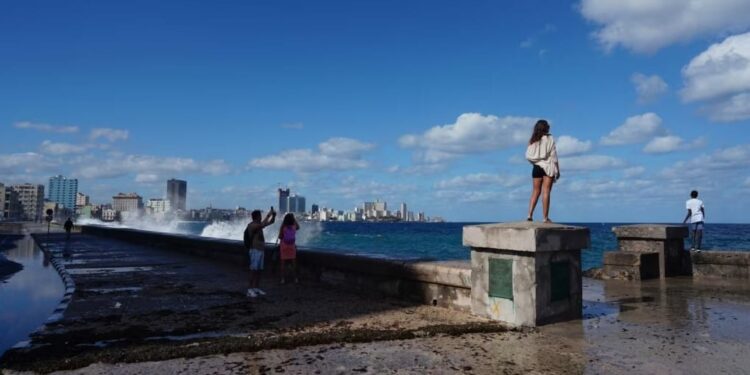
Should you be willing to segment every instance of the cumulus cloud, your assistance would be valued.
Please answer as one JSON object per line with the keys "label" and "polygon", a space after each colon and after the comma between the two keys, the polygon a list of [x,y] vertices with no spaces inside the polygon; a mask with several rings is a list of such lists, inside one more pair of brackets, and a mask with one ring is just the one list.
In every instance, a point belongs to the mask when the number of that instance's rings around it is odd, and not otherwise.
{"label": "cumulus cloud", "polygon": [[646,144],[643,150],[645,153],[656,154],[660,154],[683,150],[687,150],[702,146],[704,142],[703,138],[699,138],[691,142],[687,142],[679,136],[668,135],[666,136],[660,136],[654,138]]}
{"label": "cumulus cloud", "polygon": [[559,156],[568,156],[580,154],[587,152],[592,148],[592,141],[582,141],[576,138],[571,136],[563,135],[556,139],[556,149]]}
{"label": "cumulus cloud", "polygon": [[405,199],[406,194],[417,191],[417,187],[412,184],[388,183],[384,183],[376,181],[362,181],[352,176],[348,176],[334,186],[321,189],[321,193],[328,194],[349,199],[372,199],[379,198],[392,201]]}
{"label": "cumulus cloud", "polygon": [[92,129],[89,137],[91,140],[95,140],[101,138],[108,140],[108,141],[113,142],[120,140],[127,140],[129,136],[129,132],[127,130],[107,128],[96,128]]}
{"label": "cumulus cloud", "polygon": [[224,174],[230,172],[230,167],[222,160],[215,160],[203,162],[190,158],[170,157],[162,157],[146,155],[114,155],[95,162],[83,163],[74,173],[84,178],[102,178],[122,176],[132,173],[140,174],[142,179],[149,175],[200,173],[214,175]]}
{"label": "cumulus cloud", "polygon": [[55,160],[51,160],[47,158],[42,154],[31,152],[27,152],[23,153],[0,154],[0,172],[4,176],[15,174],[29,174],[38,173],[44,171],[48,171],[58,165],[59,161]]}
{"label": "cumulus cloud", "polygon": [[684,86],[681,92],[682,98],[687,102],[706,101],[710,104],[705,108],[712,120],[729,122],[750,118],[750,63],[750,32],[739,35],[731,36],[719,43],[714,44],[694,58],[682,70]]}
{"label": "cumulus cloud", "polygon": [[57,155],[78,154],[86,152],[90,147],[89,145],[79,145],[60,142],[53,142],[49,140],[46,140],[41,143],[40,150],[41,152],[47,154]]}
{"label": "cumulus cloud", "polygon": [[537,119],[528,117],[517,117],[511,116],[501,117],[476,113],[464,113],[458,117],[454,123],[431,128],[421,134],[408,134],[401,137],[398,143],[404,148],[415,149],[415,160],[424,163],[438,163],[454,159],[463,155],[481,153],[503,149],[514,145],[525,144]]}
{"label": "cumulus cloud", "polygon": [[135,182],[142,183],[152,183],[156,182],[160,180],[159,176],[157,174],[149,173],[140,173],[135,176]]}
{"label": "cumulus cloud", "polygon": [[566,171],[591,171],[595,170],[621,168],[627,164],[621,159],[606,155],[583,155],[581,156],[576,156],[560,158],[560,168],[563,174]]}
{"label": "cumulus cloud", "polygon": [[674,43],[685,42],[699,37],[719,35],[729,32],[743,31],[750,27],[750,2],[743,0],[664,0],[660,1],[644,0],[582,0],[579,9],[584,18],[597,24],[601,27],[593,33],[593,37],[608,51],[618,46],[640,53],[651,53]]}
{"label": "cumulus cloud", "polygon": [[28,129],[40,131],[44,132],[59,133],[75,133],[80,129],[76,126],[60,125],[54,125],[43,123],[37,123],[26,121],[23,121],[14,123],[14,127],[21,129]]}
{"label": "cumulus cloud", "polygon": [[638,176],[644,173],[646,169],[642,166],[636,166],[634,167],[627,168],[623,171],[623,175],[627,178]]}
{"label": "cumulus cloud", "polygon": [[630,117],[621,125],[613,130],[606,136],[601,139],[602,145],[620,145],[637,143],[641,143],[647,141],[656,136],[666,135],[666,131],[662,128],[662,119],[657,114],[649,112],[644,114]]}
{"label": "cumulus cloud", "polygon": [[516,187],[528,181],[528,177],[520,176],[506,176],[498,174],[478,173],[461,176],[459,176],[449,179],[440,181],[435,184],[435,188],[440,189],[459,189],[471,187],[485,187],[489,186],[508,187]]}
{"label": "cumulus cloud", "polygon": [[656,75],[647,76],[641,73],[634,73],[631,77],[631,81],[634,85],[638,98],[638,102],[642,104],[650,103],[656,101],[662,94],[666,93],[668,86],[666,82],[660,77]]}
{"label": "cumulus cloud", "polygon": [[298,149],[288,150],[276,155],[253,159],[249,163],[250,167],[255,168],[289,170],[300,172],[310,172],[328,170],[342,170],[366,168],[369,164],[363,157],[365,153],[373,149],[374,145],[353,139],[340,137],[327,140],[319,144],[317,150],[305,149]]}
{"label": "cumulus cloud", "polygon": [[704,154],[686,161],[681,161],[676,163],[672,166],[662,170],[661,175],[666,178],[678,180],[693,179],[729,171],[744,170],[750,166],[750,144],[744,144],[718,150],[711,154]]}

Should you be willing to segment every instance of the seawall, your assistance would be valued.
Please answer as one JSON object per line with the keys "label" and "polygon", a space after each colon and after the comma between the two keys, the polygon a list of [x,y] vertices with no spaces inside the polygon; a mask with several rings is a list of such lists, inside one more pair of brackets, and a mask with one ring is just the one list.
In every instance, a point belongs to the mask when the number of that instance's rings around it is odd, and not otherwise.
{"label": "seawall", "polygon": [[[469,261],[394,260],[308,248],[298,248],[298,265],[301,277],[347,289],[380,294],[463,311],[471,311],[471,266]],[[239,267],[247,267],[248,261],[247,251],[241,241],[131,229],[115,228],[92,225],[85,225],[80,227],[83,234],[104,236],[142,245],[159,247],[170,250],[199,256],[233,264]],[[266,258],[266,274],[273,273],[275,265],[270,263],[270,257]]]}

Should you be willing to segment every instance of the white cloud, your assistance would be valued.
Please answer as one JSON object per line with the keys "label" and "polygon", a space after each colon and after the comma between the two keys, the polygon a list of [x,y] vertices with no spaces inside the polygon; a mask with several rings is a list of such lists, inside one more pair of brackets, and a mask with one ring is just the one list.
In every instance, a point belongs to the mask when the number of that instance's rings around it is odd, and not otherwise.
{"label": "white cloud", "polygon": [[336,184],[335,186],[322,189],[320,193],[328,194],[349,199],[353,199],[362,200],[383,199],[387,201],[397,201],[406,199],[405,195],[412,192],[417,191],[417,187],[412,184],[386,183],[375,181],[362,181],[352,176],[348,176]]}
{"label": "white cloud", "polygon": [[626,164],[623,160],[611,156],[603,155],[584,155],[580,156],[576,156],[561,158],[559,163],[562,175],[567,171],[588,171],[605,169],[620,168],[625,166]]}
{"label": "white cloud", "polygon": [[326,170],[344,170],[365,168],[370,164],[362,158],[366,152],[373,149],[375,145],[348,138],[332,138],[317,145],[319,150],[303,149],[288,150],[276,155],[253,159],[249,162],[249,166],[255,168],[290,170],[298,172],[310,172]]}
{"label": "white cloud", "polygon": [[529,36],[520,43],[520,48],[529,48],[536,44],[543,35],[554,32],[557,30],[556,26],[552,24],[546,24],[544,28],[535,32],[535,33]]}
{"label": "white cloud", "polygon": [[530,179],[528,177],[518,176],[507,176],[495,174],[481,173],[476,173],[463,176],[459,176],[449,179],[440,181],[435,184],[435,188],[440,189],[458,189],[470,187],[487,187],[491,186],[506,187],[517,187]]}
{"label": "white cloud", "polygon": [[576,138],[571,136],[563,135],[556,139],[556,149],[559,156],[568,156],[572,155],[581,154],[589,151],[592,147],[592,141],[582,141]]}
{"label": "white cloud", "polygon": [[621,125],[613,130],[606,136],[601,138],[601,143],[605,145],[618,145],[638,143],[644,142],[656,136],[666,135],[666,131],[661,127],[662,120],[657,114],[649,112],[644,114],[630,117]]}
{"label": "white cloud", "polygon": [[159,181],[160,177],[156,174],[150,173],[140,173],[135,176],[135,182],[142,183],[151,183]]}
{"label": "white cloud", "polygon": [[48,172],[55,168],[59,165],[59,160],[55,159],[49,159],[42,154],[31,152],[23,153],[0,154],[0,176],[4,179],[9,179],[6,177],[13,175],[29,175],[44,172]]}
{"label": "white cloud", "polygon": [[686,161],[681,161],[676,163],[671,167],[666,168],[662,170],[661,174],[664,178],[679,180],[692,179],[709,176],[728,171],[740,170],[744,170],[750,166],[750,144],[743,144],[715,151],[713,154],[708,155],[704,154]]}
{"label": "white cloud", "polygon": [[668,135],[666,136],[662,136],[656,137],[649,141],[643,149],[644,153],[656,154],[660,154],[683,150],[691,149],[702,146],[704,142],[703,138],[699,138],[690,143],[686,142],[680,136]]}
{"label": "white cloud", "polygon": [[53,142],[49,140],[46,140],[41,143],[40,150],[41,152],[47,154],[57,155],[78,154],[86,152],[90,146],[86,145],[78,145],[66,143],[59,143]]}
{"label": "white cloud", "polygon": [[712,120],[729,122],[750,118],[750,32],[739,35],[731,36],[719,43],[714,44],[693,59],[682,70],[685,85],[681,91],[682,98],[687,102],[706,101],[710,104],[705,108]]}
{"label": "white cloud", "polygon": [[60,133],[73,133],[78,132],[79,128],[76,126],[58,125],[54,125],[43,123],[35,123],[27,121],[23,121],[14,123],[14,127],[21,129],[29,129],[41,131],[45,132]]}
{"label": "white cloud", "polygon": [[434,127],[418,135],[410,134],[400,137],[399,143],[402,147],[416,149],[415,158],[418,162],[429,163],[441,163],[463,155],[481,153],[503,149],[512,146],[526,143],[537,119],[526,117],[516,117],[512,116],[500,117],[475,113],[464,113],[458,117],[455,123]]}
{"label": "white cloud", "polygon": [[667,91],[668,87],[667,83],[660,77],[656,75],[647,76],[641,73],[634,73],[631,77],[631,81],[634,85],[638,96],[638,102],[642,104],[650,103],[655,101],[663,94]]}
{"label": "white cloud", "polygon": [[107,141],[114,142],[120,140],[127,140],[129,136],[129,132],[126,130],[107,128],[93,128],[90,134],[90,139],[95,140],[99,138],[103,138],[109,140]]}
{"label": "white cloud", "polygon": [[216,175],[228,173],[231,168],[222,160],[216,160],[201,162],[190,158],[170,157],[161,157],[145,155],[114,155],[103,159],[84,163],[73,173],[84,178],[101,178],[123,176],[131,173],[142,174],[141,178],[153,174],[157,175],[198,173]]}
{"label": "white cloud", "polygon": [[629,0],[581,0],[580,11],[585,18],[598,24],[600,28],[593,33],[594,38],[608,51],[619,46],[641,53],[651,53],[671,44],[681,42],[686,42],[699,37],[720,35],[729,32],[745,31],[750,25],[750,2],[745,0]]}
{"label": "white cloud", "polygon": [[634,167],[626,168],[623,172],[624,177],[629,178],[630,178],[641,175],[646,171],[645,167],[641,166],[636,166]]}

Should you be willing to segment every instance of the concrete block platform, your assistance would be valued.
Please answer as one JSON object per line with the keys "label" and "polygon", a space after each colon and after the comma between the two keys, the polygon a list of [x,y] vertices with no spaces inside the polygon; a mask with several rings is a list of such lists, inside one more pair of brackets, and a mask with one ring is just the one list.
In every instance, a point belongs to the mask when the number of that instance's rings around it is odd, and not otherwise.
{"label": "concrete block platform", "polygon": [[603,270],[602,279],[608,279],[631,280],[644,280],[654,278],[659,278],[660,273],[659,268],[659,254],[654,252],[609,251],[604,253]]}

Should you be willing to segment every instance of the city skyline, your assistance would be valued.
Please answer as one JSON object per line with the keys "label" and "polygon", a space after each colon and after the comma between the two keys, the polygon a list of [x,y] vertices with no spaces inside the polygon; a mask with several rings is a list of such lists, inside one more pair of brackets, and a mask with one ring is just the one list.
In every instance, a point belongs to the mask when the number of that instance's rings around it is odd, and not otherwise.
{"label": "city skyline", "polygon": [[[504,221],[525,219],[530,187],[530,167],[523,157],[531,126],[539,118],[549,119],[558,147],[562,177],[553,189],[552,220],[563,222],[680,222],[690,190],[699,190],[710,222],[746,222],[750,184],[750,135],[743,131],[750,123],[750,22],[744,17],[750,6],[741,2],[704,2],[703,8],[676,1],[659,7],[627,7],[614,0],[585,0],[550,3],[536,0],[518,3],[382,2],[367,5],[342,2],[306,3],[193,4],[176,13],[179,4],[167,1],[147,7],[140,4],[74,3],[41,7],[23,3],[11,3],[0,17],[0,31],[11,59],[0,60],[0,103],[0,133],[5,141],[0,152],[0,180],[6,184],[47,184],[48,177],[59,174],[75,178],[94,202],[103,202],[119,191],[137,191],[146,198],[162,197],[164,181],[173,177],[190,181],[188,207],[265,207],[275,204],[278,185],[288,186],[322,207],[351,207],[374,196],[390,202],[407,201],[414,211],[427,211],[451,221]],[[717,16],[705,19],[697,8]],[[664,32],[656,32],[649,25],[662,25]],[[617,30],[644,30],[637,35]]]}

